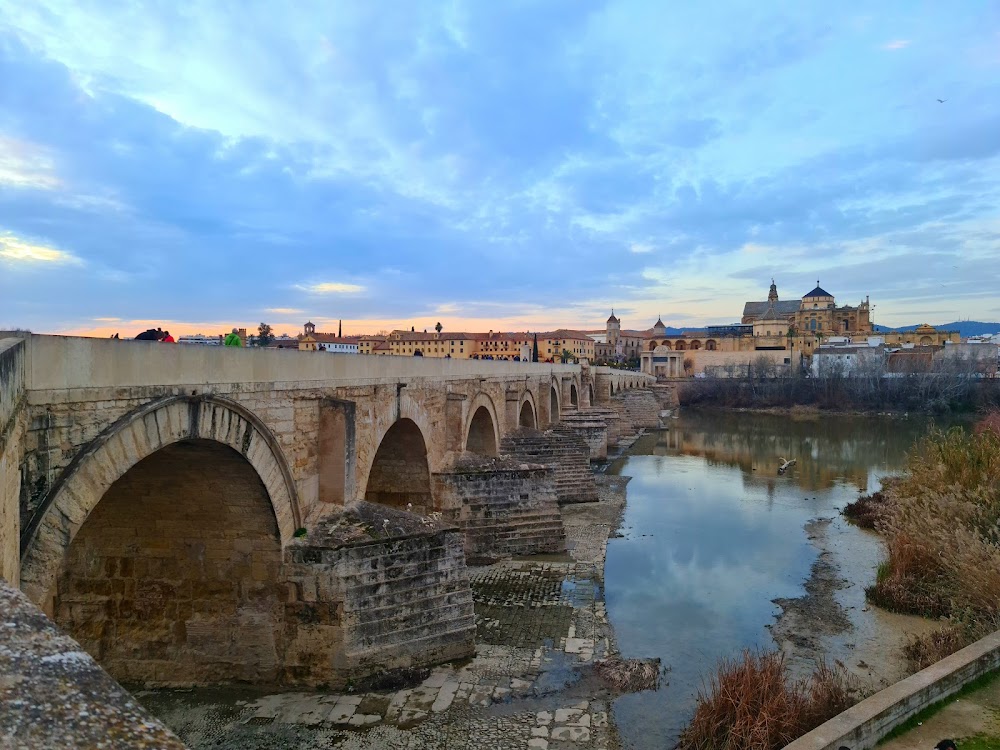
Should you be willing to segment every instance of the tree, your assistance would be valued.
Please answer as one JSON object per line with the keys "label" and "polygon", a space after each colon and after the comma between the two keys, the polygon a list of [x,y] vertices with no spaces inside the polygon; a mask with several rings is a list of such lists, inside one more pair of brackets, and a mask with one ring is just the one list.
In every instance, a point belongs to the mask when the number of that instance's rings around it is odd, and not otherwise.
{"label": "tree", "polygon": [[436,323],[435,328],[436,332],[440,335],[440,334],[443,329],[443,327],[440,321]]}
{"label": "tree", "polygon": [[258,335],[254,343],[257,347],[265,347],[272,343],[275,338],[271,326],[268,324],[261,322],[258,327]]}
{"label": "tree", "polygon": [[539,359],[539,351],[538,346],[537,333],[535,333],[533,337],[532,362],[538,363]]}
{"label": "tree", "polygon": [[570,362],[575,363],[576,359],[575,355],[568,350],[564,348],[559,356],[563,364]]}

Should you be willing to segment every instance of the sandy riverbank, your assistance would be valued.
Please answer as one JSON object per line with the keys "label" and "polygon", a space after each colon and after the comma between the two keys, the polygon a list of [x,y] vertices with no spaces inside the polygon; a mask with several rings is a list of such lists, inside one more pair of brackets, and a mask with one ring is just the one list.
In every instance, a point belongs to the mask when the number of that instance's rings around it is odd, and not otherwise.
{"label": "sandy riverbank", "polygon": [[877,536],[850,526],[842,517],[813,519],[805,527],[808,538],[819,552],[801,598],[774,600],[783,610],[769,629],[775,641],[788,657],[793,674],[797,677],[806,677],[820,659],[841,662],[869,688],[877,690],[899,681],[910,673],[901,650],[910,636],[926,633],[939,627],[941,623],[924,618],[891,613],[866,604],[863,590],[873,582],[878,563],[884,554],[882,542]]}

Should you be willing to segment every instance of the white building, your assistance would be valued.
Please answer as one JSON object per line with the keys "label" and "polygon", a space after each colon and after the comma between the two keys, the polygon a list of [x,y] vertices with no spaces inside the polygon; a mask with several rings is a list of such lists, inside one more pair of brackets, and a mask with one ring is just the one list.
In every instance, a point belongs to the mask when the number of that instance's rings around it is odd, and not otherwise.
{"label": "white building", "polygon": [[328,342],[317,342],[317,350],[333,353],[354,354],[358,354],[358,342],[333,341]]}
{"label": "white building", "polygon": [[885,357],[885,350],[879,339],[869,339],[868,345],[852,345],[839,342],[829,346],[825,345],[818,347],[813,351],[810,367],[812,375],[816,377],[833,375],[837,374],[846,376],[851,374],[866,362],[882,362]]}

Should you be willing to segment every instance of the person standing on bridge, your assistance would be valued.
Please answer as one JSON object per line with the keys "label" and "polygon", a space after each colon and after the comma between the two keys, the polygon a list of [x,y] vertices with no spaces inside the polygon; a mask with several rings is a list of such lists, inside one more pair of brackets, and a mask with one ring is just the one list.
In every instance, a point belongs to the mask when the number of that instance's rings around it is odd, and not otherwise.
{"label": "person standing on bridge", "polygon": [[242,347],[242,341],[236,328],[233,328],[230,334],[227,335],[224,340],[224,345],[227,347]]}

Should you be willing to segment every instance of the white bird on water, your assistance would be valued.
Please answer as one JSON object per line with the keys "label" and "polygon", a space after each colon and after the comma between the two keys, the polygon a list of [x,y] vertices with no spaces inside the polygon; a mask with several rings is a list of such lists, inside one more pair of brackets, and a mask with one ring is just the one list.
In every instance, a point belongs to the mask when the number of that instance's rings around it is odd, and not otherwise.
{"label": "white bird on water", "polygon": [[783,457],[778,457],[782,464],[778,469],[778,474],[784,474],[788,468],[796,464],[796,459],[787,460]]}

